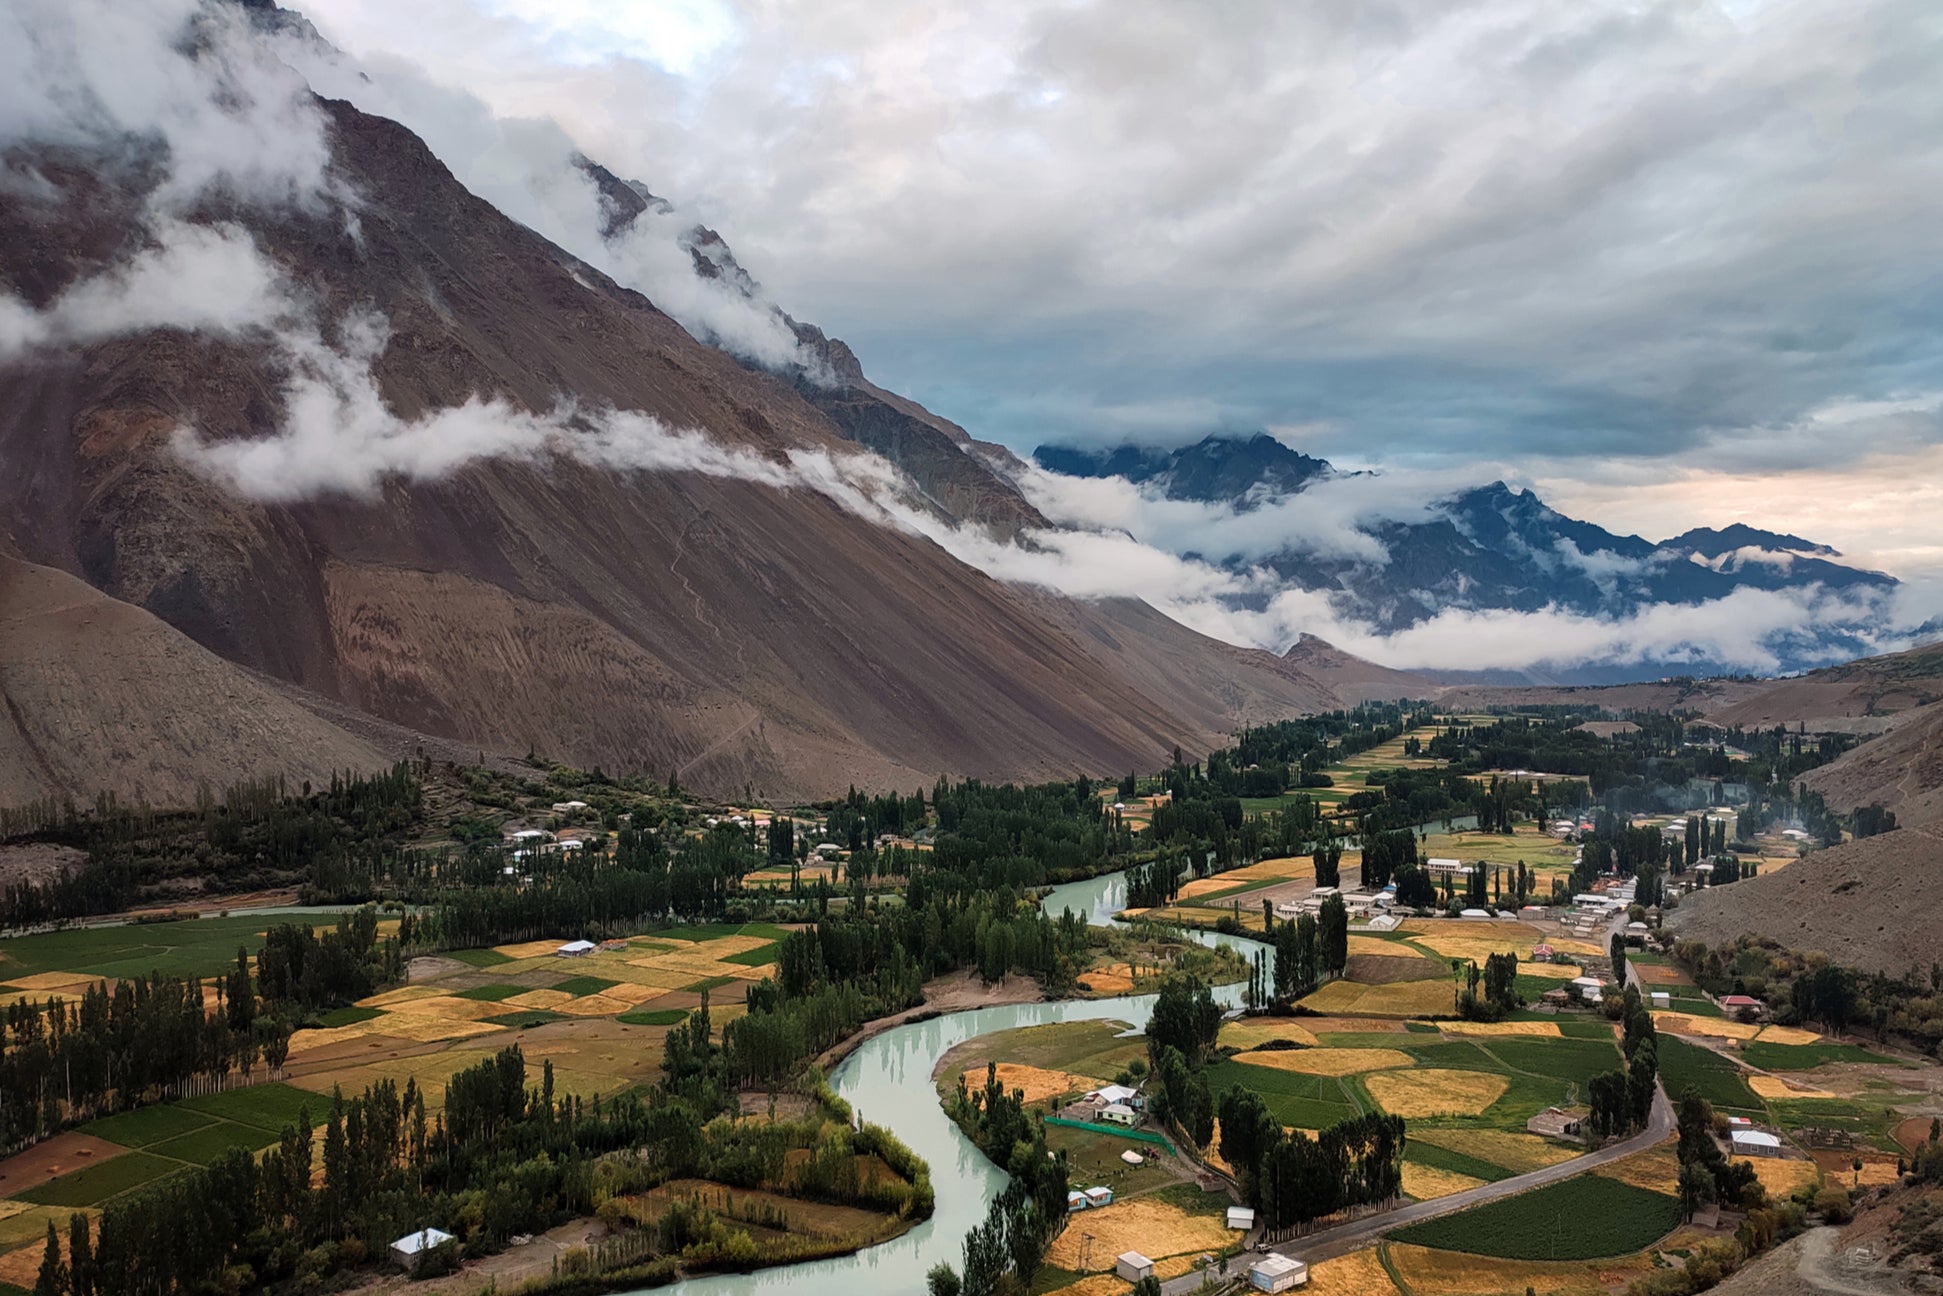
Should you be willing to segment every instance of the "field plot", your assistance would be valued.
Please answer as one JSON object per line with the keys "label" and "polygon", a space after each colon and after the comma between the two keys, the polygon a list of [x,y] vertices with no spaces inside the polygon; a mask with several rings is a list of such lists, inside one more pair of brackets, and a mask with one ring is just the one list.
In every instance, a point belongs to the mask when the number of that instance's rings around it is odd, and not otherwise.
{"label": "field plot", "polygon": [[1522,860],[1528,867],[1542,872],[1557,871],[1570,872],[1576,853],[1576,845],[1558,839],[1528,823],[1521,823],[1512,835],[1471,831],[1429,834],[1420,852],[1434,858],[1455,858],[1470,862],[1483,862],[1510,865]]}
{"label": "field plot", "polygon": [[1657,1031],[1666,1034],[1703,1036],[1748,1041],[1756,1038],[1762,1029],[1757,1026],[1721,1018],[1704,1017],[1664,1011],[1653,1011],[1652,1015]]}
{"label": "field plot", "polygon": [[1488,1129],[1424,1129],[1409,1131],[1410,1144],[1426,1144],[1475,1158],[1515,1174],[1521,1174],[1572,1159],[1582,1154],[1583,1149],[1552,1142],[1532,1134]]}
{"label": "field plot", "polygon": [[1332,981],[1302,1000],[1303,1006],[1319,1013],[1348,1016],[1413,1017],[1453,1012],[1453,988],[1447,980],[1426,980],[1367,985],[1347,980]]}
{"label": "field plot", "polygon": [[[1048,1151],[1064,1151],[1068,1157],[1069,1181],[1074,1187],[1109,1186],[1120,1198],[1176,1183],[1175,1176],[1164,1161],[1154,1158],[1157,1148],[1151,1143],[1097,1131],[1049,1125],[1045,1129]],[[1143,1156],[1143,1164],[1132,1167],[1121,1159],[1122,1153],[1131,1150]]]}
{"label": "field plot", "polygon": [[1217,1096],[1236,1085],[1255,1091],[1276,1120],[1284,1126],[1312,1130],[1323,1129],[1359,1114],[1359,1107],[1345,1091],[1338,1079],[1238,1064],[1230,1060],[1214,1064],[1207,1073],[1211,1092]]}
{"label": "field plot", "polygon": [[1433,1249],[1518,1260],[1581,1260],[1623,1256],[1643,1250],[1678,1226],[1682,1210],[1676,1198],[1596,1174],[1585,1175],[1395,1231],[1389,1236],[1397,1242]]}
{"label": "field plot", "polygon": [[1232,1059],[1236,1064],[1256,1066],[1320,1076],[1340,1076],[1364,1072],[1412,1066],[1414,1059],[1408,1054],[1388,1048],[1321,1048],[1269,1050],[1241,1054]]}
{"label": "field plot", "polygon": [[1376,1102],[1385,1112],[1409,1118],[1480,1115],[1510,1088],[1507,1078],[1486,1072],[1427,1069],[1379,1072],[1364,1076],[1362,1083]]}
{"label": "field plot", "polygon": [[1263,1044],[1284,1041],[1310,1047],[1318,1045],[1318,1037],[1307,1025],[1290,1018],[1253,1018],[1225,1023],[1220,1029],[1217,1042],[1221,1046],[1244,1050],[1260,1048]]}
{"label": "field plot", "polygon": [[1405,1194],[1414,1200],[1425,1201],[1452,1195],[1473,1188],[1482,1186],[1488,1181],[1415,1161],[1405,1161],[1402,1167],[1402,1187]]}
{"label": "field plot", "polygon": [[1438,1030],[1445,1035],[1464,1037],[1537,1037],[1560,1038],[1562,1034],[1556,1022],[1524,1021],[1484,1022],[1447,1021],[1437,1023]]}
{"label": "field plot", "polygon": [[[1067,1228],[1053,1243],[1046,1255],[1046,1264],[1077,1273],[1111,1270],[1116,1255],[1134,1249],[1153,1259],[1220,1250],[1232,1240],[1220,1216],[1191,1213],[1155,1194],[1115,1202],[1107,1207],[1086,1211],[1083,1228]],[[1082,1234],[1091,1234],[1090,1263],[1081,1268]]]}
{"label": "field plot", "polygon": [[233,967],[239,945],[255,950],[268,926],[288,923],[311,927],[335,925],[336,913],[315,914],[239,915],[93,928],[76,928],[12,937],[0,949],[0,981],[24,989],[37,988],[28,979],[50,973],[78,985],[101,979],[131,978],[157,972],[175,976],[212,975]]}
{"label": "field plot", "polygon": [[1771,1075],[1754,1075],[1748,1077],[1746,1082],[1755,1094],[1763,1099],[1778,1100],[1839,1100],[1841,1096],[1825,1090],[1799,1085]]}
{"label": "field plot", "polygon": [[1125,1025],[1111,1022],[1051,1023],[1019,1028],[973,1039],[951,1050],[940,1060],[936,1072],[941,1092],[955,1086],[957,1073],[965,1071],[968,1085],[982,1085],[988,1062],[1075,1076],[1084,1090],[1111,1081],[1133,1061],[1147,1056],[1144,1038],[1118,1038]]}
{"label": "field plot", "polygon": [[1593,1173],[1599,1176],[1653,1192],[1677,1196],[1679,1168],[1676,1141],[1669,1140],[1647,1150],[1598,1168]]}
{"label": "field plot", "polygon": [[1690,1087],[1715,1107],[1766,1114],[1763,1105],[1748,1086],[1743,1073],[1733,1061],[1698,1045],[1674,1038],[1662,1038],[1658,1045],[1659,1066],[1664,1088],[1676,1102]]}
{"label": "field plot", "polygon": [[1498,1259],[1433,1250],[1394,1242],[1385,1248],[1386,1259],[1414,1296],[1520,1296],[1528,1290],[1548,1296],[1555,1292],[1598,1293],[1620,1288],[1653,1270],[1652,1260],[1644,1255],[1592,1262]]}
{"label": "field plot", "polygon": [[1326,1260],[1311,1267],[1309,1284],[1300,1289],[1306,1296],[1397,1296],[1398,1290],[1385,1268],[1375,1248],[1366,1248],[1334,1259]]}
{"label": "field plot", "polygon": [[1762,1185],[1773,1198],[1786,1199],[1805,1186],[1819,1182],[1821,1178],[1820,1167],[1812,1160],[1768,1158],[1754,1158],[1749,1161]]}
{"label": "field plot", "polygon": [[1312,860],[1302,857],[1279,857],[1184,883],[1178,895],[1178,902],[1185,903],[1192,901],[1223,898],[1272,885],[1306,880],[1313,886],[1314,871]]}

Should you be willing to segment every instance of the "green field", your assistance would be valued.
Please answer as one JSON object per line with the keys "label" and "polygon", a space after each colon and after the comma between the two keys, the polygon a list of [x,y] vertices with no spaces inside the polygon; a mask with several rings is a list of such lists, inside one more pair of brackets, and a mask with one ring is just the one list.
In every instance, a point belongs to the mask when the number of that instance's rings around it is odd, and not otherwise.
{"label": "green field", "polygon": [[1406,1161],[1458,1173],[1489,1182],[1495,1182],[1512,1176],[1512,1171],[1468,1155],[1427,1143],[1408,1141],[1404,1157]]}
{"label": "green field", "polygon": [[448,951],[443,956],[476,968],[487,968],[513,962],[511,957],[489,948]]}
{"label": "green field", "polygon": [[[1077,1187],[1106,1186],[1122,1196],[1173,1183],[1174,1176],[1157,1154],[1162,1151],[1151,1143],[1124,1138],[1109,1133],[1050,1125],[1045,1128],[1047,1150],[1067,1153],[1069,1182]],[[1120,1159],[1125,1150],[1133,1150],[1147,1159],[1143,1165],[1134,1168]]]}
{"label": "green field", "polygon": [[210,1165],[230,1150],[238,1148],[253,1152],[277,1142],[278,1135],[265,1129],[229,1121],[215,1121],[203,1128],[151,1146],[148,1151],[154,1155],[203,1166]]}
{"label": "green field", "polygon": [[1677,1199],[1596,1175],[1583,1175],[1542,1188],[1401,1229],[1388,1235],[1396,1241],[1438,1249],[1517,1260],[1577,1260],[1618,1256],[1640,1251],[1679,1226],[1682,1211]]}
{"label": "green field", "polygon": [[[1125,1027],[1116,1022],[1090,1021],[1017,1028],[987,1037],[966,1055],[975,1062],[973,1082],[982,1082],[985,1062],[989,1060],[1059,1070],[1109,1082],[1137,1059],[1146,1059],[1146,1044],[1143,1038],[1118,1038]],[[941,1089],[956,1084],[950,1069],[940,1075]]]}
{"label": "green field", "polygon": [[1420,851],[1430,857],[1459,859],[1469,862],[1486,862],[1510,865],[1521,860],[1533,869],[1570,871],[1577,849],[1575,845],[1553,837],[1529,823],[1521,823],[1514,834],[1476,832],[1430,833]]}
{"label": "green field", "polygon": [[455,997],[477,1001],[498,1003],[530,991],[531,987],[500,983],[496,983],[453,992]]}
{"label": "green field", "polygon": [[376,1008],[355,1006],[347,1006],[323,1013],[318,1018],[319,1023],[326,1028],[342,1027],[377,1018],[382,1015],[382,1010]]}
{"label": "green field", "polygon": [[72,972],[115,979],[160,973],[175,976],[210,976],[234,967],[238,947],[247,947],[253,954],[262,942],[261,934],[271,925],[288,923],[311,926],[336,924],[337,914],[243,915],[95,928],[77,928],[12,937],[0,949],[0,979],[51,972]]}
{"label": "green field", "polygon": [[1743,1045],[1741,1052],[1744,1059],[1752,1066],[1771,1071],[1804,1071],[1835,1062],[1908,1066],[1896,1059],[1872,1052],[1855,1045],[1826,1042],[1809,1045],[1784,1045],[1754,1041]]}
{"label": "green field", "polygon": [[647,1026],[674,1026],[685,1020],[688,1014],[686,1009],[643,1009],[619,1015],[618,1020],[625,1024]]}
{"label": "green field", "polygon": [[523,1029],[567,1019],[565,1015],[538,1009],[525,1010],[490,1016],[484,1019],[493,1024],[513,1029]]}
{"label": "green field", "polygon": [[615,980],[588,975],[583,975],[570,978],[554,985],[551,989],[578,998],[598,994],[618,984]]}
{"label": "green field", "polygon": [[1550,1039],[1511,1036],[1492,1038],[1483,1043],[1484,1050],[1516,1071],[1587,1085],[1594,1076],[1623,1067],[1622,1055],[1612,1040]]}
{"label": "green field", "polygon": [[1748,1087],[1738,1067],[1730,1060],[1703,1047],[1669,1036],[1660,1036],[1657,1042],[1657,1054],[1661,1079],[1668,1095],[1677,1103],[1690,1087],[1715,1107],[1765,1114],[1765,1105]]}
{"label": "green field", "polygon": [[779,947],[779,942],[772,942],[741,953],[724,956],[721,961],[754,967],[764,966],[777,960]]}
{"label": "green field", "polygon": [[1224,1060],[1208,1068],[1208,1084],[1218,1103],[1220,1095],[1235,1086],[1255,1091],[1274,1118],[1286,1126],[1316,1130],[1326,1128],[1357,1115],[1360,1109],[1337,1079],[1272,1069]]}
{"label": "green field", "polygon": [[157,1180],[184,1169],[185,1162],[137,1151],[127,1153],[80,1171],[63,1176],[17,1195],[18,1199],[41,1205],[75,1208],[93,1206],[115,1195]]}

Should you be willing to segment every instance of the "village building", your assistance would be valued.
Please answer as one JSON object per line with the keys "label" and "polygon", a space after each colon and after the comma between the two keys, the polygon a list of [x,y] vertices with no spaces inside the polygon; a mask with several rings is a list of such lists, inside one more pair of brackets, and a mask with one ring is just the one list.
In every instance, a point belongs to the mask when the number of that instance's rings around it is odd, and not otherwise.
{"label": "village building", "polygon": [[1104,1122],[1131,1127],[1137,1123],[1138,1115],[1132,1107],[1124,1103],[1110,1103],[1101,1108],[1098,1119]]}
{"label": "village building", "polygon": [[1736,1155],[1752,1157],[1780,1157],[1783,1145],[1778,1137],[1764,1131],[1748,1129],[1744,1130],[1733,1130],[1730,1135],[1733,1151]]}
{"label": "village building", "polygon": [[1113,1191],[1110,1187],[1096,1186],[1085,1189],[1084,1193],[1089,1207],[1096,1208],[1111,1205],[1114,1199]]}
{"label": "village building", "polygon": [[1306,1285],[1308,1278],[1308,1269],[1304,1262],[1279,1254],[1271,1253],[1254,1262],[1249,1269],[1249,1285],[1253,1290],[1269,1293],[1278,1293]]}
{"label": "village building", "polygon": [[1548,1138],[1576,1142],[1584,1142],[1584,1113],[1556,1107],[1550,1107],[1528,1119],[1526,1132]]}
{"label": "village building", "polygon": [[1255,1225],[1255,1211],[1249,1207],[1231,1206],[1226,1211],[1226,1224],[1228,1229],[1243,1232],[1251,1231]]}
{"label": "village building", "polygon": [[389,1245],[390,1256],[409,1273],[415,1273],[426,1255],[438,1247],[455,1241],[454,1236],[441,1230],[429,1227],[397,1239]]}
{"label": "village building", "polygon": [[594,942],[582,939],[563,944],[557,948],[555,955],[565,957],[580,957],[593,953],[598,947]]}
{"label": "village building", "polygon": [[1154,1262],[1137,1251],[1127,1251],[1116,1257],[1115,1272],[1120,1278],[1131,1283],[1136,1283],[1153,1275]]}

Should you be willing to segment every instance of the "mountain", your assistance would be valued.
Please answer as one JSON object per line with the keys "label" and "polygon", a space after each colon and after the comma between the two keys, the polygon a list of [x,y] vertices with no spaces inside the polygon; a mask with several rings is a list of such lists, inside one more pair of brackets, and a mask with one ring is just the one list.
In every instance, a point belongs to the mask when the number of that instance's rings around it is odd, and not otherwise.
{"label": "mountain", "polygon": [[[1799,632],[1776,632],[1770,645],[1785,669],[1802,669],[1835,658],[1867,654],[1884,619],[1895,578],[1843,565],[1837,551],[1806,539],[1737,525],[1718,530],[1700,528],[1659,543],[1564,516],[1532,493],[1497,482],[1433,499],[1360,517],[1354,527],[1369,543],[1352,550],[1338,542],[1321,543],[1292,531],[1278,544],[1272,532],[1246,553],[1199,553],[1237,572],[1264,572],[1279,589],[1325,592],[1338,615],[1389,636],[1451,611],[1560,612],[1612,620],[1631,616],[1647,605],[1699,606],[1748,590],[1834,595],[1848,605]],[[1235,516],[1299,519],[1330,508],[1326,496],[1345,476],[1323,460],[1300,454],[1263,433],[1250,437],[1212,436],[1172,452],[1131,445],[1101,450],[1041,445],[1033,457],[1045,470],[1087,477],[1122,476],[1155,497],[1195,501]],[[1574,665],[1538,683],[1607,683],[1671,673],[1705,673],[1726,668],[1699,643],[1663,659]],[[1503,671],[1482,677],[1491,682],[1512,682]]]}
{"label": "mountain", "polygon": [[[299,202],[251,202],[218,188],[168,199],[177,228],[242,243],[293,288],[280,311],[316,317],[309,334],[282,315],[231,328],[177,325],[134,310],[89,334],[0,353],[0,555],[8,559],[0,800],[110,789],[162,800],[252,774],[370,766],[421,739],[450,750],[525,753],[662,776],[711,792],[796,800],[858,786],[913,787],[943,774],[1022,779],[1150,767],[1176,744],[1201,751],[1243,721],[1336,705],[1333,693],[1282,659],[1208,640],[1141,605],[1086,606],[989,578],[909,527],[891,525],[810,471],[878,448],[911,478],[882,488],[947,523],[1006,533],[1043,521],[991,465],[1003,457],[915,404],[870,385],[846,347],[799,325],[825,372],[784,373],[742,361],[686,331],[653,303],[468,192],[412,131],[339,100],[310,100],[329,167],[323,195]],[[146,284],[137,262],[167,238],[154,218],[171,165],[154,136],[14,147],[0,194],[0,289],[23,320],[68,320],[71,303]],[[251,491],[209,472],[208,454],[282,436]],[[664,459],[631,467],[613,428],[620,414]],[[616,181],[617,221],[646,209],[653,195]],[[468,453],[469,437],[496,446],[538,422],[545,441]],[[699,232],[694,253],[730,277],[734,260]],[[352,470],[361,455],[384,465],[367,488]]]}
{"label": "mountain", "polygon": [[1296,494],[1318,479],[1336,475],[1328,463],[1296,451],[1264,432],[1245,438],[1212,434],[1199,442],[1169,450],[1125,445],[1101,451],[1047,444],[1034,450],[1033,459],[1049,471],[1085,478],[1122,477],[1138,485],[1149,486],[1167,498],[1207,502],[1224,501],[1243,506],[1252,501]]}

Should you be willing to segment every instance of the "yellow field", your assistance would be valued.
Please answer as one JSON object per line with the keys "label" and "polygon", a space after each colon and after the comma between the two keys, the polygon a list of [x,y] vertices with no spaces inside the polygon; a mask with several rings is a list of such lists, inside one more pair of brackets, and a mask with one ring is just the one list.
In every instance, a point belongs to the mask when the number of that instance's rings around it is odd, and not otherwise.
{"label": "yellow field", "polygon": [[[1222,1220],[1211,1216],[1191,1215],[1175,1206],[1148,1196],[1115,1202],[1109,1206],[1086,1212],[1084,1228],[1068,1227],[1051,1245],[1045,1258],[1047,1264],[1076,1272],[1111,1270],[1116,1255],[1133,1249],[1153,1259],[1222,1249],[1231,1239]],[[1079,1265],[1082,1234],[1091,1234],[1090,1270],[1082,1270]]]}
{"label": "yellow field", "polygon": [[1765,1099],[1831,1099],[1840,1096],[1828,1091],[1811,1087],[1791,1085],[1777,1076],[1765,1075],[1751,1075],[1746,1078],[1750,1088],[1759,1096]]}
{"label": "yellow field", "polygon": [[1822,1037],[1813,1031],[1790,1027],[1770,1025],[1763,1028],[1756,1037],[1758,1042],[1785,1045],[1811,1045],[1821,1042]]}
{"label": "yellow field", "polygon": [[1636,964],[1634,968],[1640,981],[1650,987],[1692,985],[1690,979],[1677,968],[1667,965]]}
{"label": "yellow field", "polygon": [[1522,922],[1487,921],[1407,920],[1401,928],[1414,943],[1448,958],[1471,959],[1481,964],[1492,953],[1508,953],[1516,955],[1522,964],[1529,959],[1532,948],[1539,943],[1550,943],[1554,949],[1560,948],[1558,940],[1546,941],[1536,928]]}
{"label": "yellow field", "polygon": [[1246,1049],[1259,1048],[1262,1044],[1274,1041],[1291,1041],[1307,1046],[1315,1046],[1318,1042],[1314,1033],[1293,1019],[1279,1018],[1258,1018],[1240,1020],[1224,1024],[1219,1030],[1218,1045]]}
{"label": "yellow field", "polygon": [[[1053,1290],[1046,1296],[1121,1296],[1130,1291],[1130,1284],[1110,1272],[1092,1276]],[[1198,1255],[1182,1255],[1155,1261],[1153,1274],[1163,1282],[1190,1272]]]}
{"label": "yellow field", "polygon": [[1351,934],[1348,938],[1347,953],[1352,956],[1362,954],[1386,957],[1406,957],[1415,952],[1402,942],[1368,935]]}
{"label": "yellow field", "polygon": [[1438,1069],[1379,1072],[1366,1076],[1363,1083],[1373,1099],[1387,1112],[1408,1118],[1478,1115],[1505,1093],[1510,1084],[1506,1077],[1488,1073]]}
{"label": "yellow field", "polygon": [[1442,1169],[1405,1161],[1402,1167],[1402,1186],[1405,1194],[1419,1202],[1447,1196],[1483,1185],[1486,1181]]}
{"label": "yellow field", "polygon": [[1134,983],[1129,963],[1121,962],[1087,970],[1080,975],[1079,981],[1081,988],[1097,994],[1124,994],[1132,992]]}
{"label": "yellow field", "polygon": [[1551,1142],[1536,1135],[1498,1130],[1410,1130],[1409,1140],[1425,1143],[1476,1158],[1518,1173],[1524,1173],[1571,1159],[1580,1154],[1579,1150]]}
{"label": "yellow field", "polygon": [[512,960],[524,960],[542,956],[559,957],[556,952],[563,942],[559,940],[537,940],[493,947],[496,952]]}
{"label": "yellow field", "polygon": [[1366,1248],[1340,1257],[1324,1261],[1311,1267],[1309,1284],[1301,1289],[1305,1296],[1397,1296],[1397,1289],[1384,1268],[1374,1248]]}
{"label": "yellow field", "polygon": [[1803,1185],[1817,1181],[1820,1175],[1819,1169],[1813,1161],[1772,1158],[1750,1158],[1749,1162],[1753,1167],[1757,1178],[1772,1197],[1787,1198]]}
{"label": "yellow field", "polygon": [[[1007,1092],[1023,1090],[1028,1103],[1074,1093],[1083,1093],[1099,1088],[1099,1081],[1085,1076],[1021,1064],[998,1063],[995,1070],[997,1079]],[[985,1070],[983,1066],[972,1064],[966,1068],[967,1085],[983,1087]]]}
{"label": "yellow field", "polygon": [[1498,1037],[1503,1036],[1559,1037],[1561,1032],[1555,1022],[1518,1021],[1512,1022],[1478,1022],[1450,1021],[1437,1023],[1439,1030],[1446,1035]]}
{"label": "yellow field", "polygon": [[1592,1173],[1650,1191],[1671,1195],[1678,1195],[1678,1164],[1675,1141],[1669,1140],[1651,1149],[1598,1168]]}
{"label": "yellow field", "polygon": [[1302,1001],[1305,1006],[1322,1013],[1390,1017],[1423,1016],[1452,1010],[1452,987],[1441,978],[1373,986],[1346,980],[1333,981]]}
{"label": "yellow field", "polygon": [[1177,901],[1185,902],[1199,896],[1252,883],[1283,882],[1314,878],[1312,860],[1300,857],[1287,857],[1261,861],[1255,864],[1221,873],[1207,878],[1190,880],[1182,886]]}
{"label": "yellow field", "polygon": [[1741,1040],[1752,1040],[1760,1034],[1760,1027],[1724,1019],[1697,1017],[1665,1011],[1653,1011],[1656,1030],[1674,1034],[1698,1035]]}
{"label": "yellow field", "polygon": [[1534,963],[1520,959],[1518,974],[1557,980],[1569,980],[1581,975],[1582,970],[1578,965],[1567,962]]}
{"label": "yellow field", "polygon": [[1556,1293],[1603,1293],[1623,1286],[1653,1269],[1646,1255],[1585,1262],[1544,1262],[1500,1259],[1391,1243],[1386,1253],[1399,1278],[1415,1296],[1517,1296],[1528,1289],[1551,1296]]}
{"label": "yellow field", "polygon": [[1397,1050],[1382,1048],[1307,1048],[1303,1049],[1265,1050],[1237,1055],[1232,1061],[1286,1071],[1322,1076],[1339,1076],[1414,1065],[1414,1058]]}

